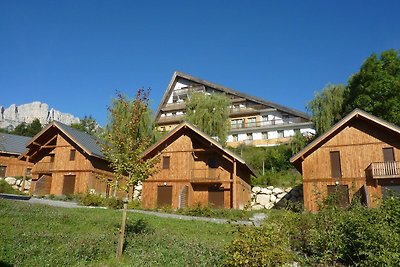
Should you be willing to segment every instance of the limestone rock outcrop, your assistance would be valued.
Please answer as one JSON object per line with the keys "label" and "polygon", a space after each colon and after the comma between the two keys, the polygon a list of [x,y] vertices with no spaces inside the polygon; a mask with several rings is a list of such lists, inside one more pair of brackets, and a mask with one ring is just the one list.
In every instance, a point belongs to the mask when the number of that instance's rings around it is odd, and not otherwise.
{"label": "limestone rock outcrop", "polygon": [[18,125],[24,122],[28,124],[37,118],[43,126],[55,120],[63,123],[69,125],[73,123],[78,123],[81,121],[72,115],[67,113],[63,113],[59,111],[49,107],[48,104],[36,101],[31,103],[20,105],[18,106],[14,104],[7,108],[0,106],[0,128],[4,128],[13,129]]}

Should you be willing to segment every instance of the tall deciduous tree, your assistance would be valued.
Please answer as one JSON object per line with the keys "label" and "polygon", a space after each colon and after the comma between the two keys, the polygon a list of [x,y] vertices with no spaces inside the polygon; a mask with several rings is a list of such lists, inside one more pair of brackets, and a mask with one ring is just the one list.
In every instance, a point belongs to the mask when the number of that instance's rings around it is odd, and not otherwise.
{"label": "tall deciduous tree", "polygon": [[185,119],[198,127],[203,131],[213,137],[217,137],[218,141],[224,145],[225,145],[230,125],[229,122],[229,112],[230,100],[226,95],[218,93],[205,94],[203,93],[198,92],[191,94],[190,99],[186,103],[186,114]]}
{"label": "tall deciduous tree", "polygon": [[[130,100],[122,94],[118,94],[117,98],[113,100],[112,104],[109,108],[110,115],[108,124],[106,128],[105,139],[106,142],[102,144],[102,149],[105,156],[113,170],[115,179],[114,184],[115,188],[125,191],[128,198],[129,190],[134,188],[139,182],[144,180],[154,172],[154,165],[158,158],[142,159],[141,154],[151,143],[151,133],[154,132],[151,126],[151,121],[148,117],[151,113],[148,106],[148,91],[139,88],[134,99]],[[125,202],[122,217],[122,222],[120,230],[117,253],[117,258],[122,257],[126,219],[127,202]]]}
{"label": "tall deciduous tree", "polygon": [[362,65],[359,72],[355,74],[349,79],[345,94],[345,100],[343,106],[343,114],[347,114],[355,108],[360,108],[372,114],[395,124],[400,125],[400,50],[389,50],[382,52],[379,56],[372,54]]}
{"label": "tall deciduous tree", "polygon": [[344,91],[345,89],[343,85],[334,85],[330,84],[323,88],[321,92],[316,92],[314,99],[309,102],[306,107],[312,114],[312,119],[315,125],[317,135],[320,135],[326,131],[336,122],[342,118],[342,106],[344,98]]}
{"label": "tall deciduous tree", "polygon": [[109,108],[109,122],[106,128],[104,137],[106,142],[102,145],[102,149],[113,170],[115,177],[114,186],[118,189],[128,193],[130,188],[134,187],[141,181],[147,178],[153,171],[153,167],[157,158],[145,160],[141,158],[141,154],[151,143],[153,130],[150,115],[148,103],[148,92],[143,89],[139,89],[136,94],[135,98],[132,100],[118,92],[117,98],[112,101],[112,105]]}

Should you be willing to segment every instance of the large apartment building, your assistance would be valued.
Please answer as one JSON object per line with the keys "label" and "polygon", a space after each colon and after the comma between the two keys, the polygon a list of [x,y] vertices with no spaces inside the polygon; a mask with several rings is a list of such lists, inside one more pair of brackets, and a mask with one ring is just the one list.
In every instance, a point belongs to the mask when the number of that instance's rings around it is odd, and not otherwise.
{"label": "large apartment building", "polygon": [[231,99],[230,114],[231,127],[227,142],[229,146],[236,147],[241,144],[257,146],[272,146],[287,142],[297,131],[305,135],[315,133],[310,117],[305,113],[271,102],[219,85],[203,80],[181,72],[175,72],[159,105],[156,114],[156,124],[160,131],[170,131],[183,121],[185,112],[185,103],[192,92],[201,92],[208,93],[215,92],[224,93]]}

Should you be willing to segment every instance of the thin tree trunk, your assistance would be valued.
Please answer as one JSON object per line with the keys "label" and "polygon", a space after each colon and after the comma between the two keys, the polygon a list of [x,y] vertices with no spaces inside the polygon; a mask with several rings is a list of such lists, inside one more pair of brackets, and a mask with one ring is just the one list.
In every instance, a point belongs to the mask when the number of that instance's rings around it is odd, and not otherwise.
{"label": "thin tree trunk", "polygon": [[124,201],[122,216],[121,228],[120,229],[118,241],[117,255],[117,259],[120,259],[122,255],[125,235],[126,217],[128,201],[128,198],[125,198]]}

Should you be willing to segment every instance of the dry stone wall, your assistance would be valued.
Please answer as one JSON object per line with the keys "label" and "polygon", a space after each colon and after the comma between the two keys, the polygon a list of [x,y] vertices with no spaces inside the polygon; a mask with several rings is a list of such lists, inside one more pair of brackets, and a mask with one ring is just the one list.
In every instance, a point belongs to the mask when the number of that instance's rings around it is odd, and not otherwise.
{"label": "dry stone wall", "polygon": [[[4,178],[7,183],[12,186],[13,189],[17,190],[22,191],[27,194],[28,194],[31,186],[31,180],[28,180],[28,178],[25,182],[24,188],[22,189],[23,184],[23,180],[20,178],[8,177]],[[0,180],[4,180],[1,177]]]}
{"label": "dry stone wall", "polygon": [[287,204],[287,202],[303,202],[303,195],[302,186],[297,186],[293,188],[289,187],[290,188],[282,188],[270,186],[263,188],[258,186],[252,187],[251,201],[250,206],[252,210],[270,209],[282,205]]}

